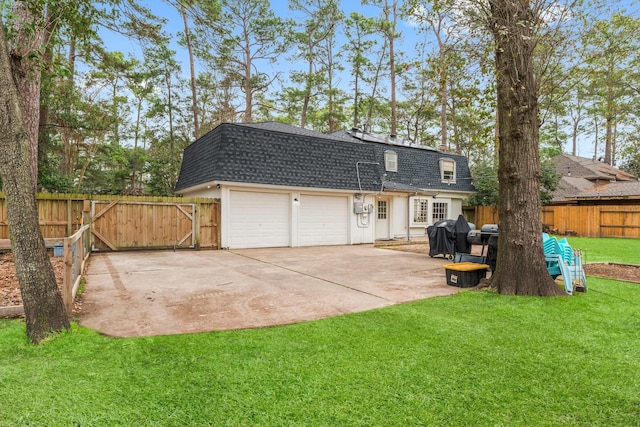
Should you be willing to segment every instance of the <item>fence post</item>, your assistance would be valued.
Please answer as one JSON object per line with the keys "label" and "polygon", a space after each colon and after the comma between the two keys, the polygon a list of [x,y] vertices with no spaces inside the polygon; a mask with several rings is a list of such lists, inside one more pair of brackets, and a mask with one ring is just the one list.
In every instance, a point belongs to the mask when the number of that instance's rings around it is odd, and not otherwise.
{"label": "fence post", "polygon": [[222,229],[221,220],[221,204],[220,199],[215,199],[214,202],[215,219],[216,233],[216,240],[217,238],[216,247],[218,249],[222,249],[221,244],[221,227]]}
{"label": "fence post", "polygon": [[70,197],[66,199],[67,221],[67,228],[66,235],[70,237],[73,233],[73,201]]}
{"label": "fence post", "polygon": [[65,237],[63,240],[63,258],[64,262],[63,277],[63,287],[62,294],[65,308],[67,315],[71,316],[73,308],[73,282],[72,272],[73,268],[73,262],[72,243],[70,237]]}
{"label": "fence post", "polygon": [[193,213],[194,229],[194,248],[198,250],[200,249],[201,239],[201,223],[202,201],[198,199],[194,204],[194,208],[195,212]]}

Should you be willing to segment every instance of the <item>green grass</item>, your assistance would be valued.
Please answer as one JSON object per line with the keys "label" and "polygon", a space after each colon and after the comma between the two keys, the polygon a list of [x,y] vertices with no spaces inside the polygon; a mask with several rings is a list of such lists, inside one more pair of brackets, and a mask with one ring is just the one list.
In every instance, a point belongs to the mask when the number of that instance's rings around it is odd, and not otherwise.
{"label": "green grass", "polygon": [[562,298],[508,297],[489,292],[468,292],[302,324],[265,329],[144,338],[114,339],[77,327],[38,346],[28,345],[22,320],[0,320],[0,426],[183,426],[188,425],[275,426],[405,426],[409,425],[458,426],[623,426],[640,425],[640,285],[590,277],[588,293]]}
{"label": "green grass", "polygon": [[613,262],[640,265],[640,239],[620,238],[597,238],[569,237],[568,241],[573,248],[579,248],[583,249],[584,253],[585,262]]}

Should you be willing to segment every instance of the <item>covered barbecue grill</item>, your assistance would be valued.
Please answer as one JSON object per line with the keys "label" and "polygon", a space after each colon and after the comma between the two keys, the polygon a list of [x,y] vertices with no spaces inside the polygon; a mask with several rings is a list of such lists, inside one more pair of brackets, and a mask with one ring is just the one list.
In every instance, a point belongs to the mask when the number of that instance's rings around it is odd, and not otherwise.
{"label": "covered barbecue grill", "polygon": [[456,252],[468,253],[471,246],[467,239],[468,233],[472,230],[463,215],[459,215],[456,221],[450,219],[439,221],[427,228],[427,233],[429,240],[429,256],[433,257],[441,255],[452,260]]}
{"label": "covered barbecue grill", "polygon": [[480,230],[471,230],[466,237],[470,245],[473,244],[482,245],[481,253],[481,257],[484,258],[484,262],[490,266],[490,271],[495,271],[497,255],[498,224],[485,224],[481,226]]}

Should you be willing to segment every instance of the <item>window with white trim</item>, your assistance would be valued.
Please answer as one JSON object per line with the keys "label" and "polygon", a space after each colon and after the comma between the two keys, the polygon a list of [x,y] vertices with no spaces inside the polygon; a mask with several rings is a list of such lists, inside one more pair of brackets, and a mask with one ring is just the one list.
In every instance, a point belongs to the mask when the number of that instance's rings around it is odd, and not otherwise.
{"label": "window with white trim", "polygon": [[441,180],[443,183],[456,184],[456,162],[452,159],[446,158],[442,158],[439,162],[441,176]]}
{"label": "window with white trim", "polygon": [[444,220],[448,218],[448,212],[449,202],[433,202],[432,207],[432,223],[435,223],[439,221]]}
{"label": "window with white trim", "polygon": [[429,199],[427,198],[414,197],[413,199],[411,216],[412,222],[411,220],[412,225],[424,225],[428,224],[429,216],[428,214],[429,210]]}
{"label": "window with white trim", "polygon": [[398,168],[397,154],[395,151],[389,150],[385,150],[384,154],[385,166],[385,170],[388,172],[397,172]]}

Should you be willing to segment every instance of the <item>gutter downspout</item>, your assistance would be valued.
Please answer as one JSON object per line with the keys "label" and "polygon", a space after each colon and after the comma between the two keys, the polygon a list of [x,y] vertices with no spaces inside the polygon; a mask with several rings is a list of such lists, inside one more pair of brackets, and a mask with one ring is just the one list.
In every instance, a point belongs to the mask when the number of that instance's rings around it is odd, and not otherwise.
{"label": "gutter downspout", "polygon": [[411,205],[410,200],[411,202],[411,196],[409,195],[408,194],[407,201],[408,208],[407,213],[408,211],[407,220],[407,241],[410,242],[410,228],[411,220],[410,222],[411,214]]}

